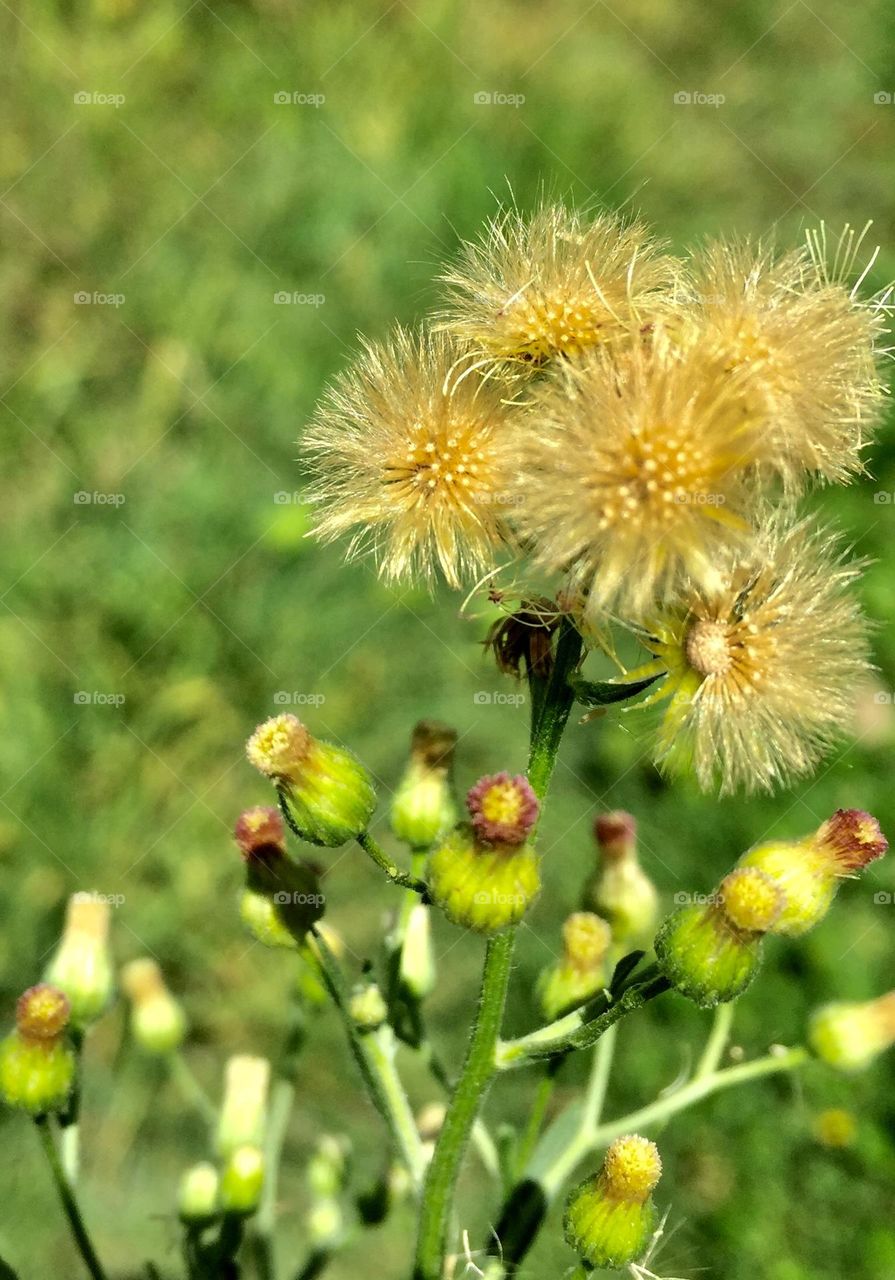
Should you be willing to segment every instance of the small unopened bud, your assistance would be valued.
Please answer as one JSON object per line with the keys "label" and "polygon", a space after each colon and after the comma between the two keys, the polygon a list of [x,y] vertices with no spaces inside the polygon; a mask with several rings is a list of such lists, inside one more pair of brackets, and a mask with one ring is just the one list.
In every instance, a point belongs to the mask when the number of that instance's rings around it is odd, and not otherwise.
{"label": "small unopened bud", "polygon": [[812,834],[800,840],[766,842],[747,852],[739,861],[738,866],[759,868],[783,890],[786,905],[769,932],[790,936],[800,936],[820,922],[827,914],[842,880],[853,876],[885,853],[888,846],[876,819],[861,810],[838,810]]}
{"label": "small unopened bud", "polygon": [[417,902],[411,909],[406,922],[399,967],[399,977],[402,987],[418,999],[424,999],[434,988],[436,980],[436,967],[431,934],[431,915],[429,907]]}
{"label": "small unopened bud", "polygon": [[344,1188],[348,1173],[348,1160],[350,1145],[346,1138],[326,1134],[319,1139],[308,1163],[306,1177],[309,1190],[314,1197],[319,1199],[336,1198]]}
{"label": "small unopened bud", "polygon": [[520,774],[514,778],[505,772],[481,778],[469,791],[466,800],[476,838],[483,844],[505,848],[522,846],[537,822],[539,807],[537,798],[528,780]]}
{"label": "small unopened bud", "polygon": [[310,1207],[305,1220],[306,1232],[310,1246],[316,1250],[330,1250],[341,1240],[344,1230],[344,1216],[338,1201],[331,1199],[324,1199],[316,1202]]}
{"label": "small unopened bud", "polygon": [[616,941],[627,945],[645,941],[655,928],[659,905],[657,890],[639,864],[636,840],[636,822],[632,815],[621,810],[599,815],[593,825],[599,852],[598,867],[585,886],[582,902],[585,909],[593,911],[609,921]]}
{"label": "small unopened bud", "polygon": [[290,822],[301,837],[314,844],[335,847],[352,840],[366,830],[375,805],[375,795],[370,774],[350,752],[314,738],[295,715],[283,714],[265,721],[249,739],[246,750],[249,761],[276,785]]}
{"label": "small unopened bud", "polygon": [[130,1030],[137,1044],[149,1053],[164,1055],[172,1052],[181,1045],[186,1033],[186,1018],[182,1007],[167,988],[161,971],[155,960],[147,957],[133,960],[123,968],[121,976],[122,987],[131,1001]]}
{"label": "small unopened bud", "polygon": [[352,1019],[361,1032],[368,1033],[375,1031],[388,1020],[388,1008],[384,998],[377,984],[369,983],[358,987],[352,994],[349,1004],[349,1012]]}
{"label": "small unopened bud", "polygon": [[240,850],[246,859],[276,857],[286,853],[286,837],[284,821],[279,810],[273,807],[263,807],[259,806],[243,811],[236,823],[233,835]]}
{"label": "small unopened bud", "polygon": [[65,1032],[69,1015],[69,1002],[61,991],[47,984],[39,984],[25,992],[16,1005],[16,1029],[0,1043],[0,1096],[8,1104],[36,1116],[63,1109],[67,1102],[74,1083],[76,1064],[74,1054],[66,1043]]}
{"label": "small unopened bud", "polygon": [[430,895],[448,918],[457,925],[486,934],[494,934],[520,921],[540,891],[538,858],[531,844],[491,846],[478,841],[469,827],[460,827],[446,837],[429,858],[427,880]]}
{"label": "small unopened bud", "polygon": [[253,1214],[258,1207],[264,1180],[264,1160],[262,1151],[258,1146],[242,1145],[235,1149],[228,1157],[223,1167],[220,1180],[220,1205],[225,1213],[247,1216]]}
{"label": "small unopened bud", "polygon": [[454,748],[457,737],[455,730],[432,721],[422,721],[415,727],[412,738],[410,761],[393,798],[390,814],[391,827],[396,837],[414,849],[427,849],[456,822],[456,811],[451,791],[451,772]]}
{"label": "small unopened bud", "polygon": [[240,895],[239,912],[241,921],[255,940],[268,947],[295,950],[301,945],[284,923],[271,895],[246,889]]}
{"label": "small unopened bud", "polygon": [[564,1223],[566,1241],[589,1268],[624,1268],[636,1260],[646,1247],[655,1227],[656,1213],[650,1195],[661,1177],[661,1162],[657,1148],[651,1141],[635,1135],[618,1138],[607,1150],[603,1165],[598,1173],[583,1181],[571,1194],[567,1202]]}
{"label": "small unopened bud", "polygon": [[81,1031],[99,1017],[108,1005],[113,991],[113,967],[108,941],[110,909],[106,900],[95,895],[77,893],[69,899],[63,936],[45,974],[46,980],[63,991],[70,1001],[72,1027]]}
{"label": "small unopened bud", "polygon": [[602,989],[606,981],[606,959],[612,940],[612,932],[608,923],[593,913],[579,912],[568,917],[563,926],[563,953],[559,962],[546,968],[539,977],[537,991],[540,1007],[545,1019],[550,1020],[590,999]]}
{"label": "small unopened bud", "polygon": [[266,1059],[244,1055],[231,1057],[225,1068],[225,1089],[217,1130],[217,1151],[224,1156],[230,1156],[237,1148],[260,1146],[264,1137],[270,1070],[270,1064]]}
{"label": "small unopened bud", "polygon": [[833,1003],[819,1009],[812,1018],[809,1033],[809,1042],[816,1055],[829,1065],[846,1072],[859,1071],[869,1066],[875,1058],[895,1043],[895,991],[871,1001],[862,1003]]}
{"label": "small unopened bud", "polygon": [[705,1009],[734,999],[748,988],[760,965],[760,943],[785,909],[785,898],[779,884],[756,867],[739,867],[729,874],[705,905],[698,904],[683,906],[666,919],[654,941],[658,966],[677,991]]}
{"label": "small unopened bud", "polygon": [[185,1223],[200,1224],[213,1220],[219,1211],[219,1174],[211,1162],[201,1162],[193,1166],[184,1173],[180,1182],[178,1196],[178,1206],[180,1219]]}

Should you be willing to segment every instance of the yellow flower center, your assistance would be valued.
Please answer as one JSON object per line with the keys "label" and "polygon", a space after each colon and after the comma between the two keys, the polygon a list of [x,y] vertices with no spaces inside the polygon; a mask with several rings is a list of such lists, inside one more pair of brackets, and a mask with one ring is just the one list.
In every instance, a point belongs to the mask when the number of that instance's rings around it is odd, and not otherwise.
{"label": "yellow flower center", "polygon": [[411,426],[405,455],[388,460],[385,467],[386,483],[397,488],[409,509],[414,509],[420,502],[430,505],[435,502],[462,509],[509,501],[507,496],[494,492],[494,471],[492,455],[487,443],[487,426],[478,420],[464,422],[450,421],[444,423],[415,421]]}
{"label": "yellow flower center", "polygon": [[607,314],[602,307],[597,307],[593,298],[582,295],[572,297],[523,291],[508,303],[498,315],[499,332],[491,339],[492,344],[508,355],[524,356],[536,362],[542,362],[558,354],[576,355],[604,340]]}
{"label": "yellow flower center", "polygon": [[603,531],[626,524],[639,529],[670,525],[681,518],[682,508],[693,507],[708,514],[716,506],[723,505],[724,495],[713,492],[712,472],[703,449],[694,446],[685,435],[666,423],[656,421],[646,430],[634,427],[621,444],[611,468],[613,479],[611,486],[601,482],[596,496],[600,504],[599,529]]}
{"label": "yellow flower center", "polygon": [[249,739],[246,750],[249,761],[261,772],[270,777],[291,778],[306,755],[310,744],[310,733],[294,715],[284,714],[272,718],[262,724]]}
{"label": "yellow flower center", "polygon": [[703,676],[723,674],[729,670],[733,661],[728,627],[722,622],[711,619],[700,619],[692,625],[687,633],[684,646],[686,660],[689,666]]}
{"label": "yellow flower center", "polygon": [[562,928],[565,957],[572,966],[578,969],[588,970],[601,964],[611,944],[612,934],[610,924],[595,914],[587,912],[579,912],[569,916]]}
{"label": "yellow flower center", "polygon": [[724,913],[735,926],[748,932],[766,932],[779,917],[785,904],[785,898],[779,886],[767,875],[756,868],[741,868],[730,873],[722,882],[720,889]]}
{"label": "yellow flower center", "polygon": [[614,1198],[631,1202],[643,1202],[658,1183],[662,1168],[660,1156],[654,1143],[637,1135],[630,1135],[617,1139],[607,1150],[602,1170],[607,1193]]}
{"label": "yellow flower center", "polygon": [[522,809],[522,797],[517,787],[512,781],[492,785],[483,796],[481,802],[481,814],[489,823],[514,824],[519,820]]}

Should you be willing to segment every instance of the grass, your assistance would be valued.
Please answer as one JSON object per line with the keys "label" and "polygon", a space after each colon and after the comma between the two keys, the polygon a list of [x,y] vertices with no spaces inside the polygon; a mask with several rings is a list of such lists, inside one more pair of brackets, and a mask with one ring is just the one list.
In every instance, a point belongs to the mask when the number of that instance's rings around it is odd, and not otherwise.
{"label": "grass", "polygon": [[[0,852],[4,882],[0,966],[5,1009],[39,973],[72,890],[124,894],[114,927],[118,955],[157,954],[192,1017],[191,1062],[214,1094],[228,1052],[275,1052],[290,979],[281,959],[249,946],[233,909],[240,875],[228,832],[236,812],[267,794],[242,761],[242,741],[281,690],[326,698],[308,719],[364,756],[387,790],[399,775],[408,731],[421,714],[448,718],[462,734],[459,781],[524,760],[525,708],[477,702],[475,693],[505,690],[478,646],[488,620],[461,620],[456,597],[387,592],[370,573],[308,543],[295,441],[325,379],[349,357],[357,332],[382,333],[395,317],[410,322],[433,303],[435,265],[478,227],[509,187],[524,207],[544,188],[582,202],[635,203],[679,248],[716,231],[800,236],[805,224],[874,221],[882,247],[875,283],[895,275],[895,193],[882,173],[895,143],[895,107],[873,98],[895,88],[889,7],[758,3],[728,12],[698,0],[660,10],[650,3],[456,6],[438,0],[293,8],[281,0],[236,3],[51,0],[26,12],[0,7],[0,26],[11,54],[0,70],[10,107],[0,162],[2,401],[8,456],[0,482],[7,521],[0,630],[5,677],[0,688]],[[662,1137],[674,1231],[657,1264],[670,1274],[878,1280],[893,1273],[891,1062],[848,1084],[811,1071],[802,1091],[774,1081],[675,1121]],[[666,892],[709,889],[739,850],[769,831],[796,835],[841,804],[867,806],[891,827],[892,700],[863,708],[860,740],[795,792],[771,800],[707,799],[688,786],[667,787],[645,760],[637,719],[615,717],[570,732],[545,828],[548,887],[520,950],[513,1018],[522,1030],[533,1015],[526,996],[590,863],[589,821],[598,806],[629,807],[641,820],[645,862]],[[201,1124],[184,1118],[175,1094],[134,1059],[112,1080],[120,1011],[91,1037],[85,1132],[85,1206],[114,1275],[130,1275],[149,1254],[176,1275],[172,1182],[204,1150]],[[891,983],[891,913],[872,894],[895,886],[887,865],[847,890],[832,918],[799,947],[781,947],[738,1015],[737,1038],[749,1052],[799,1037],[807,1008],[833,995],[867,996]],[[367,1106],[343,1088],[350,1066],[329,1019],[303,1066],[281,1195],[285,1259],[301,1257],[302,1162],[321,1127],[351,1132],[361,1174],[374,1170],[381,1137]],[[32,1136],[16,1118],[3,1117],[0,1253],[27,1274],[66,1274],[73,1265]],[[873,480],[817,500],[877,564],[866,578],[866,606],[885,624],[876,637],[882,694],[893,689],[891,538],[895,460],[891,431],[873,453]],[[698,1042],[704,1019],[671,1001],[624,1031],[609,1107],[637,1106],[682,1069],[681,1026]],[[339,858],[330,878],[333,919],[362,958],[373,944],[390,897],[358,855]],[[433,1016],[445,1054],[458,1054],[480,948],[444,926]],[[817,1142],[816,1115],[837,1104],[857,1117],[855,1145],[839,1151]],[[410,1219],[400,1215],[377,1239],[382,1274],[400,1274]],[[568,1260],[554,1223],[532,1261],[531,1275],[555,1274]],[[521,1077],[494,1100],[495,1115],[524,1115],[530,1096]],[[463,1183],[472,1224],[484,1225],[476,1174]],[[332,1265],[333,1280],[358,1273],[363,1243]],[[476,105],[477,92],[523,94],[521,106]],[[678,92],[726,95],[720,107],[673,103]],[[280,93],[325,95],[320,107],[274,101]],[[274,302],[280,292],[323,296],[322,305]],[[125,296],[122,304],[74,301],[80,293]],[[431,1099],[430,1086],[411,1071],[415,1103]]]}

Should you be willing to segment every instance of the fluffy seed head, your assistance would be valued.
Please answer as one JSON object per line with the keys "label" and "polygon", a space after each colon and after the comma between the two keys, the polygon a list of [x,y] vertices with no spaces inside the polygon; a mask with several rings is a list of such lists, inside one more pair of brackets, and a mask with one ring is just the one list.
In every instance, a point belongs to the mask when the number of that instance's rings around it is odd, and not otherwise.
{"label": "fluffy seed head", "polygon": [[520,775],[513,778],[505,772],[489,775],[479,780],[467,794],[467,804],[476,836],[486,845],[520,846],[536,823],[539,811],[538,800],[527,779]]}
{"label": "fluffy seed head", "polygon": [[825,232],[810,234],[808,248],[779,255],[766,244],[715,242],[694,257],[691,269],[695,300],[687,309],[688,317],[728,368],[746,373],[741,390],[750,412],[764,418],[773,467],[790,487],[799,490],[812,473],[829,481],[843,482],[862,469],[861,453],[879,419],[885,394],[876,368],[885,327],[885,308],[878,299],[862,302],[847,282],[861,241],[847,229],[833,263],[828,262]]}
{"label": "fluffy seed head", "polygon": [[449,289],[447,306],[439,318],[440,326],[464,338],[487,359],[539,365],[556,357],[576,357],[594,347],[625,342],[666,306],[678,272],[675,261],[660,251],[643,226],[603,212],[592,220],[561,205],[542,205],[529,220],[511,209],[491,221],[480,243],[465,243],[457,264],[442,277]]}
{"label": "fluffy seed head", "polygon": [[634,348],[621,364],[601,354],[562,368],[532,394],[528,429],[520,438],[520,503],[517,519],[521,532],[531,540],[537,562],[552,572],[571,570],[573,585],[587,594],[587,618],[598,625],[606,610],[639,619],[658,603],[675,599],[685,582],[708,583],[720,551],[742,547],[759,512],[754,470],[765,451],[758,422],[748,415],[739,392],[741,378],[710,358],[697,344],[680,351],[665,332],[657,330],[649,347]]}
{"label": "fluffy seed head", "polygon": [[457,371],[465,353],[445,333],[415,335],[399,328],[384,345],[367,344],[357,362],[330,387],[303,439],[313,478],[309,499],[317,505],[316,534],[327,541],[353,530],[348,549],[349,557],[370,549],[383,576],[390,580],[432,580],[437,566],[452,587],[491,566],[507,535],[507,516],[514,504],[508,465],[514,429],[513,409],[507,404],[508,386],[471,374],[463,378]]}
{"label": "fluffy seed head", "polygon": [[863,566],[845,562],[834,538],[805,521],[789,528],[777,520],[764,530],[747,556],[718,555],[716,582],[690,592],[683,606],[654,620],[647,643],[668,675],[649,700],[669,699],[659,735],[659,760],[668,764],[693,767],[703,788],[720,779],[722,794],[740,788],[770,790],[787,780],[809,773],[849,725],[856,688],[869,673],[866,623],[850,589]]}

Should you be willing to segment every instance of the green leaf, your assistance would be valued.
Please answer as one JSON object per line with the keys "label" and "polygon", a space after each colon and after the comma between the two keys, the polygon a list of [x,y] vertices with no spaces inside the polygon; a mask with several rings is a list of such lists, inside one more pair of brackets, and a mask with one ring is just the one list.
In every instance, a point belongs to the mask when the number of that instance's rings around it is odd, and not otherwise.
{"label": "green leaf", "polygon": [[0,1280],[20,1280],[18,1273],[4,1261],[0,1258]]}
{"label": "green leaf", "polygon": [[585,706],[592,707],[604,706],[628,700],[637,696],[661,677],[656,675],[639,680],[626,683],[591,681],[573,677],[569,682],[574,692],[576,700]]}

